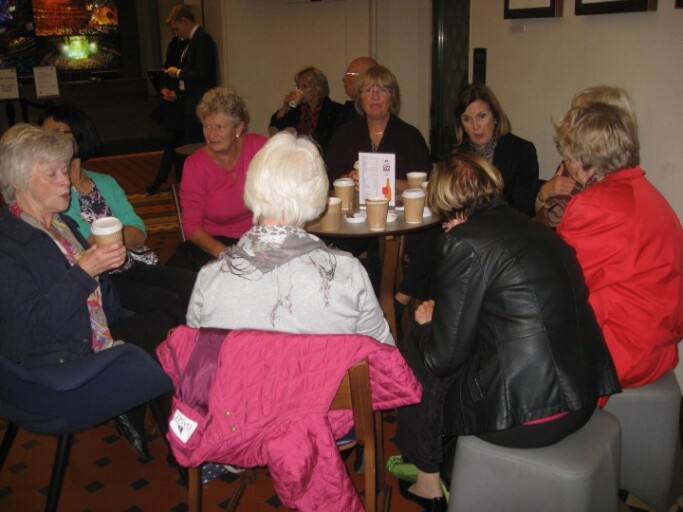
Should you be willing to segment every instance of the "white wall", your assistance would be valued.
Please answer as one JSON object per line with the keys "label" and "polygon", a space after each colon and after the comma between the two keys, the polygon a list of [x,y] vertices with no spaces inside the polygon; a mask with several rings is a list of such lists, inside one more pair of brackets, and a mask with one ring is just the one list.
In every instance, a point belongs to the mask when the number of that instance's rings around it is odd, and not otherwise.
{"label": "white wall", "polygon": [[[431,0],[348,0],[313,2],[299,2],[292,0],[203,0],[207,28],[220,46],[222,84],[234,87],[246,100],[251,116],[250,131],[266,134],[269,117],[280,105],[284,96],[293,86],[293,76],[300,69],[312,65],[320,68],[328,78],[332,99],[339,102],[346,101],[341,79],[348,62],[357,56],[370,55],[387,65],[397,75],[403,98],[402,118],[420,129],[427,140],[429,131]],[[222,20],[220,27],[211,29],[217,18]]]}
{"label": "white wall", "polygon": [[[503,2],[499,0],[471,0],[470,49],[482,47],[488,49],[487,84],[494,90],[511,121],[515,133],[534,142],[538,150],[542,176],[549,177],[556,167],[559,159],[553,143],[551,117],[557,119],[564,114],[574,93],[586,87],[602,84],[623,86],[635,102],[641,146],[641,163],[649,178],[673,206],[679,217],[683,217],[683,39],[683,9],[674,9],[674,0],[659,0],[658,12],[584,16],[573,16],[574,1],[564,1],[564,17],[554,19],[503,20]],[[511,33],[512,26],[524,25],[526,33]]]}

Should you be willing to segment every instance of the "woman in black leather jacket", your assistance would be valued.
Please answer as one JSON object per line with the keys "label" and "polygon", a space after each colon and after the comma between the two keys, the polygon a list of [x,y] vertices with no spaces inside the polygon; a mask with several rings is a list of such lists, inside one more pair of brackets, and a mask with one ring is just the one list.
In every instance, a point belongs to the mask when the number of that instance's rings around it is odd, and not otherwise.
{"label": "woman in black leather jacket", "polygon": [[591,417],[598,397],[620,391],[613,364],[588,299],[588,292],[573,250],[552,231],[507,206],[502,197],[502,177],[494,166],[476,154],[457,151],[431,175],[428,192],[431,210],[447,219],[436,249],[436,300],[423,303],[416,312],[416,325],[400,348],[424,385],[423,402],[412,411],[400,411],[397,442],[404,455],[418,466],[418,482],[413,486],[402,485],[405,496],[419,500],[428,510],[440,510],[439,466],[442,460],[441,436],[476,435],[495,444],[518,447],[535,447],[553,444],[581,427]]}

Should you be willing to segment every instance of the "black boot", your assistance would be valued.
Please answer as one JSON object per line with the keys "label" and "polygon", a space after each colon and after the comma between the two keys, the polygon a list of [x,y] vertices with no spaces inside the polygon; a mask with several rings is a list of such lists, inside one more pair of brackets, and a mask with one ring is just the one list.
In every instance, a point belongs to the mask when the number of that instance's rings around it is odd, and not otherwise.
{"label": "black boot", "polygon": [[139,455],[141,460],[146,461],[151,459],[147,442],[145,436],[136,430],[130,421],[127,414],[123,414],[116,417],[114,420],[115,425],[119,434],[124,437],[129,444]]}

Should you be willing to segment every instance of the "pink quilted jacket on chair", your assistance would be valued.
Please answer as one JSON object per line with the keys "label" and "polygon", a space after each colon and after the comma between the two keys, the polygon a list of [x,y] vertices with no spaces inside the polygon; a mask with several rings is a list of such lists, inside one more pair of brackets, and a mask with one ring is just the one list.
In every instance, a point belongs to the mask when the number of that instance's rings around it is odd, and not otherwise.
{"label": "pink quilted jacket on chair", "polygon": [[[298,335],[261,331],[213,331],[208,345],[205,330],[181,326],[157,349],[160,362],[173,381],[176,389],[168,437],[178,462],[185,466],[196,466],[206,461],[225,463],[247,467],[268,466],[276,490],[284,505],[302,511],[363,511],[363,506],[348,476],[335,441],[349,430],[353,423],[351,411],[327,411],[347,368],[368,356],[374,409],[381,410],[417,403],[421,397],[420,384],[397,349],[361,335]],[[194,346],[201,343],[203,360],[192,357]],[[190,379],[186,371],[189,361],[194,370]],[[198,383],[193,391],[187,382]]]}

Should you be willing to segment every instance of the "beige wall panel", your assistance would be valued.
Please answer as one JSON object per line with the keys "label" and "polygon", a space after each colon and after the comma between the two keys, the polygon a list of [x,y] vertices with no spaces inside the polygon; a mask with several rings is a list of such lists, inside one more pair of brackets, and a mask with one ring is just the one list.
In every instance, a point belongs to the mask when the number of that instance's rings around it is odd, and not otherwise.
{"label": "beige wall panel", "polygon": [[471,46],[488,48],[487,81],[497,95],[510,118],[515,133],[534,142],[538,150],[542,177],[550,177],[560,161],[552,140],[553,130],[550,118],[560,118],[567,109],[574,93],[586,87],[602,84],[623,86],[630,93],[635,104],[641,144],[641,163],[649,178],[671,203],[680,218],[683,214],[683,151],[681,123],[683,110],[683,9],[673,9],[674,0],[660,0],[657,12],[583,16],[573,16],[574,2],[564,1],[564,17],[555,19],[504,20],[502,2],[498,0],[478,0],[471,3]]}

